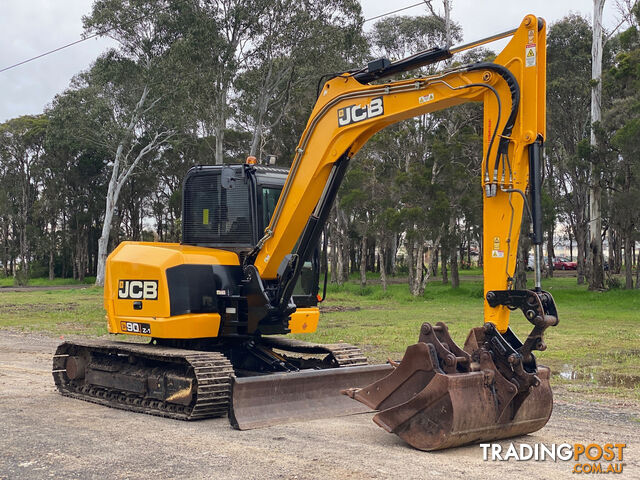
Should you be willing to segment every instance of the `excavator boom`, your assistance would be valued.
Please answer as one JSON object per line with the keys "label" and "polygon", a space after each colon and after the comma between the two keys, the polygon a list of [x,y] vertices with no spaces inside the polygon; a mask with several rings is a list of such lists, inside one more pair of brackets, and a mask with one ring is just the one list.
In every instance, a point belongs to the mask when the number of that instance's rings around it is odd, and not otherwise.
{"label": "excavator boom", "polygon": [[[483,196],[484,293],[510,288],[515,269],[518,239],[527,186],[533,195],[539,195],[539,185],[529,183],[531,157],[538,156],[545,135],[546,33],[544,21],[528,14],[518,29],[489,38],[511,35],[511,40],[494,61],[454,67],[430,76],[375,85],[361,84],[451,56],[448,50],[432,49],[393,64],[382,60],[370,63],[367,71],[341,74],[324,85],[297,148],[288,177],[270,223],[254,252],[254,264],[263,280],[278,279],[286,285],[288,275],[294,275],[299,259],[305,258],[321,231],[349,162],[370,137],[383,128],[406,119],[469,102],[481,102],[484,107],[484,121],[482,176]],[[503,333],[508,328],[510,310],[505,306],[492,307],[485,301],[485,321],[494,322]],[[455,51],[484,43],[487,39],[450,50]],[[287,301],[289,292],[282,288],[282,301]],[[539,237],[541,225],[533,222]]]}

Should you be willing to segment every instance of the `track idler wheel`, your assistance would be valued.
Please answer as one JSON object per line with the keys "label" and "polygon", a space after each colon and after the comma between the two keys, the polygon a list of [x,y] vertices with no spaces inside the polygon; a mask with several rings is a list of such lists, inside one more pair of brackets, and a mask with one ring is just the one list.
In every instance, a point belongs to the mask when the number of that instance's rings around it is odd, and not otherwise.
{"label": "track idler wheel", "polygon": [[[400,364],[387,376],[363,388],[345,389],[343,393],[378,411],[373,420],[382,428],[397,435],[413,447],[423,450],[437,450],[482,441],[486,441],[527,434],[540,429],[547,423],[552,411],[552,395],[549,383],[549,368],[537,366],[533,372],[524,368],[517,351],[505,340],[492,340],[500,335],[491,323],[470,332],[464,349],[460,349],[451,339],[445,325],[440,322],[435,327],[427,323],[422,325],[419,343],[408,347]],[[493,358],[505,356],[498,369]]]}

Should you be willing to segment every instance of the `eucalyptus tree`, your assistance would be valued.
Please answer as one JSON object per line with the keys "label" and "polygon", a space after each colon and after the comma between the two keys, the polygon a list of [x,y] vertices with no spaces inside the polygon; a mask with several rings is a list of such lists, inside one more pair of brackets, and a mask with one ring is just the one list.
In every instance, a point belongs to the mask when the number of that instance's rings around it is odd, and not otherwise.
{"label": "eucalyptus tree", "polygon": [[[378,154],[378,158],[396,165],[397,174],[386,180],[396,182],[398,191],[398,217],[402,226],[409,276],[409,285],[412,295],[421,295],[424,291],[429,274],[423,264],[429,240],[431,244],[431,255],[443,237],[442,220],[447,201],[437,194],[442,164],[432,150],[432,132],[436,131],[445,118],[441,115],[424,115],[407,120],[380,133],[376,148],[390,152],[392,158]],[[396,60],[447,42],[447,31],[456,41],[462,37],[459,25],[451,24],[448,31],[445,19],[439,16],[427,15],[415,17],[398,16],[386,18],[377,22],[370,35],[373,55]],[[406,74],[413,76],[420,75],[421,70]],[[435,65],[427,69],[432,71],[439,67]],[[450,218],[446,217],[447,228]],[[385,190],[391,193],[392,187]]]}
{"label": "eucalyptus tree", "polygon": [[216,164],[222,164],[225,156],[225,138],[232,122],[230,118],[235,91],[234,83],[258,48],[259,38],[263,34],[271,1],[265,0],[192,0],[178,3],[178,14],[172,21],[172,29],[181,33],[181,37],[173,45],[173,65],[177,72],[176,82],[184,92],[184,107],[192,116],[193,127],[198,136],[206,139]]}
{"label": "eucalyptus tree", "polygon": [[167,27],[176,9],[176,3],[169,1],[127,0],[95,0],[90,15],[83,18],[85,33],[103,33],[116,40],[119,46],[101,56],[92,67],[90,71],[80,75],[76,81],[92,95],[89,101],[97,103],[106,115],[97,130],[92,133],[97,142],[111,151],[110,172],[102,231],[98,243],[98,256],[96,284],[101,286],[104,281],[105,266],[113,217],[122,189],[144,157],[157,157],[175,132],[165,121],[165,117],[156,115],[160,105],[169,101],[169,74],[172,70],[170,47],[180,36],[179,32]]}
{"label": "eucalyptus tree", "polygon": [[[314,102],[318,82],[322,83],[323,75],[347,70],[362,60],[366,51],[366,42],[361,29],[363,19],[359,2],[352,0],[340,0],[305,2],[290,0],[277,0],[270,3],[264,13],[260,32],[252,40],[254,48],[235,84],[239,117],[235,120],[252,135],[249,154],[260,156],[266,148],[269,153],[280,149],[272,134],[285,117],[295,112],[291,104],[298,103],[304,106],[305,118],[295,117],[299,124],[296,132],[301,133]],[[292,139],[293,146],[288,147],[287,152],[295,146],[297,139]]]}
{"label": "eucalyptus tree", "polygon": [[72,274],[74,278],[83,279],[86,274],[95,272],[98,254],[98,239],[102,227],[109,174],[109,162],[113,160],[111,144],[100,136],[110,121],[110,111],[107,105],[101,101],[92,87],[85,86],[85,79],[76,78],[68,90],[56,96],[45,112],[49,120],[46,137],[46,155],[43,167],[43,196],[48,199],[50,212],[58,211],[59,235],[57,241],[59,246],[58,261],[61,276]]}
{"label": "eucalyptus tree", "polygon": [[605,0],[593,0],[592,48],[591,63],[591,123],[590,146],[592,151],[590,168],[589,203],[589,264],[588,273],[590,289],[604,289],[604,280],[602,228],[601,203],[602,192],[601,181],[601,162],[596,151],[598,146],[596,132],[597,124],[601,121],[602,101],[602,72],[603,50],[603,30],[602,19]]}
{"label": "eucalyptus tree", "polygon": [[[639,207],[640,189],[640,95],[640,31],[637,24],[640,19],[640,7],[637,3],[633,10],[635,20],[630,27],[616,38],[617,52],[613,65],[604,75],[603,90],[609,101],[604,105],[602,123],[597,132],[599,136],[598,141],[607,151],[604,173],[609,200],[609,212],[610,228],[616,228],[621,235],[624,247],[625,287],[633,288],[632,266],[635,243],[640,237],[640,211]],[[636,266],[636,288],[640,288],[638,270]]]}
{"label": "eucalyptus tree", "polygon": [[47,118],[43,115],[32,116],[26,115],[8,121],[0,125],[0,161],[2,167],[5,189],[10,192],[9,197],[3,201],[8,211],[13,233],[17,234],[19,247],[18,254],[20,269],[16,277],[19,284],[26,284],[29,277],[29,270],[33,244],[35,236],[29,234],[33,218],[33,209],[38,190],[34,176],[34,171],[44,152],[44,141],[47,123]]}
{"label": "eucalyptus tree", "polygon": [[[577,244],[577,271],[579,284],[584,284],[588,241],[588,191],[590,180],[590,170],[588,141],[590,133],[590,90],[589,83],[591,75],[590,61],[591,51],[591,28],[586,19],[573,13],[550,26],[547,41],[547,70],[548,74],[547,89],[547,112],[546,169],[548,173],[555,172],[558,182],[560,205],[560,215],[569,225]],[[549,254],[549,269],[553,269],[551,256]],[[553,165],[553,171],[548,165]]]}

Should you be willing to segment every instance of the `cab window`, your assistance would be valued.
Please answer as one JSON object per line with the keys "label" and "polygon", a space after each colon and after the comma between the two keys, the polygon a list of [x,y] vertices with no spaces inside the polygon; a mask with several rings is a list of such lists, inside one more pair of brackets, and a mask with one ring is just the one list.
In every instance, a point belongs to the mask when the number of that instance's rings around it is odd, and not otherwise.
{"label": "cab window", "polygon": [[259,230],[260,228],[260,235],[268,225],[273,214],[278,200],[282,190],[282,186],[270,186],[264,185],[260,187],[260,194],[259,199],[261,212]]}

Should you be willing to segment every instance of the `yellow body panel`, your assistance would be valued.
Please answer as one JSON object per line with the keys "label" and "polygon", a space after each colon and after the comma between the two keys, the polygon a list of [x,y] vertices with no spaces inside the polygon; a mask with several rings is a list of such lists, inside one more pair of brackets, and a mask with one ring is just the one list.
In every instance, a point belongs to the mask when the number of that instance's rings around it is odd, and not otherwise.
{"label": "yellow body panel", "polygon": [[[205,314],[191,314],[175,316],[166,318],[152,317],[139,317],[113,316],[114,321],[108,321],[108,329],[109,333],[118,334],[126,334],[157,338],[176,339],[209,338],[214,338],[218,336],[220,327],[221,319],[220,315],[216,313]],[[132,322],[143,323],[148,323],[150,326],[150,334],[145,334],[131,331],[127,328],[127,324]]]}
{"label": "yellow body panel", "polygon": [[290,316],[289,327],[292,333],[314,333],[317,329],[320,314],[318,307],[313,307],[311,308],[299,308]]}
{"label": "yellow body panel", "polygon": [[[107,313],[108,332],[116,334],[126,334],[170,339],[211,338],[217,337],[220,331],[221,317],[218,313],[205,313],[170,316],[170,305],[165,273],[168,268],[184,264],[215,265],[239,265],[238,256],[232,252],[212,248],[166,243],[144,242],[123,242],[112,252],[107,261],[107,275],[105,283],[104,306]],[[156,300],[141,299],[142,308],[137,310],[133,308],[134,300],[118,298],[118,287],[121,281],[132,279],[158,281],[158,294]],[[301,308],[292,314],[289,324],[292,333],[312,333],[316,331],[319,319],[319,309],[315,308]],[[132,331],[132,324],[148,324],[151,332],[147,335],[139,331]]]}
{"label": "yellow body panel", "polygon": [[[232,252],[210,248],[168,243],[142,242],[123,242],[108,256],[104,294],[104,306],[107,313],[109,333],[123,333],[141,335],[141,333],[123,329],[123,322],[149,323],[151,331],[150,336],[158,338],[203,338],[218,337],[221,319],[218,313],[205,313],[170,316],[170,304],[165,272],[169,268],[184,264],[215,265],[239,265],[238,256]],[[157,299],[141,299],[142,309],[134,309],[134,299],[118,299],[118,288],[122,281],[131,280],[157,281]]]}

